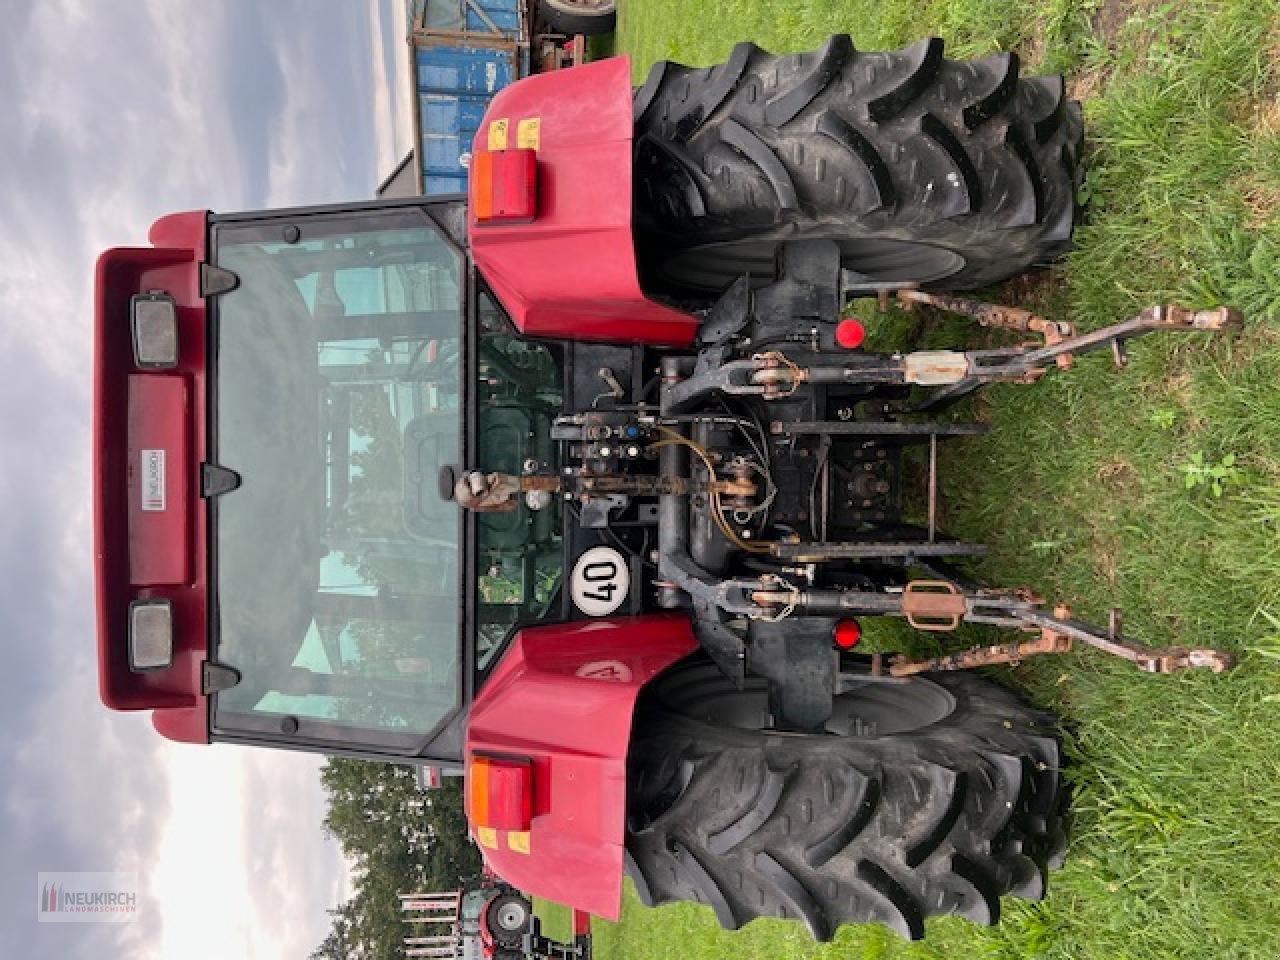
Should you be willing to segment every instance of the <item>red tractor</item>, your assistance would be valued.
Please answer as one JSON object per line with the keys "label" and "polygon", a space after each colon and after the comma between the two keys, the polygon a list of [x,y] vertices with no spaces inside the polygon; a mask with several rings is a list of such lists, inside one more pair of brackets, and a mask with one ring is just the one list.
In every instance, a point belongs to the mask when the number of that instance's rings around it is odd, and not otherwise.
{"label": "red tractor", "polygon": [[[523,894],[488,873],[482,886],[466,891],[399,894],[399,904],[404,923],[412,925],[403,941],[406,957],[426,957],[447,960],[522,960],[525,956],[526,937],[533,948],[536,935],[531,902]],[[528,953],[541,957],[547,956],[546,952],[531,949]]]}
{"label": "red tractor", "polygon": [[[731,928],[762,914],[798,918],[821,940],[843,923],[877,921],[915,938],[933,913],[996,922],[1002,894],[1038,899],[1064,848],[1060,750],[1053,718],[964,669],[1090,644],[1154,672],[1230,666],[1217,651],[1147,648],[1126,638],[1118,618],[1098,629],[1022,590],[980,588],[963,569],[983,548],[937,528],[938,445],[986,427],[937,413],[989,381],[1030,381],[1078,355],[1152,331],[1221,330],[1236,314],[1161,306],[1094,333],[964,296],[1066,251],[1076,221],[1083,124],[1059,77],[1022,78],[1014,55],[952,62],[935,38],[893,53],[864,53],[840,35],[813,53],[776,56],[747,42],[712,69],[660,63],[636,91],[625,58],[525,79],[497,95],[473,146],[470,195],[229,214],[190,211],[156,220],[147,246],[108,250],[96,266],[96,541],[101,697],[112,709],[152,711],[155,729],[173,740],[275,747],[465,771],[470,828],[492,867],[526,892],[616,919],[625,874],[645,903],[698,900]],[[875,318],[847,313],[856,297],[948,310],[1022,334],[1007,348],[879,353],[863,344]],[[858,653],[863,622],[893,616],[932,632],[974,623],[1009,628],[1005,643],[925,661]]]}

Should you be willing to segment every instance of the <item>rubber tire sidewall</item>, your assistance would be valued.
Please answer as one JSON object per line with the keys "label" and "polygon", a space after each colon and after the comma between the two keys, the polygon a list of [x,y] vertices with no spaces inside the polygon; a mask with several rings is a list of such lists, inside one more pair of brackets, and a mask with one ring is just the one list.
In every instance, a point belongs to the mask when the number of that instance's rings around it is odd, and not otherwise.
{"label": "rubber tire sidewall", "polygon": [[568,35],[599,36],[615,32],[617,12],[616,3],[597,12],[565,9],[555,5],[556,0],[539,0],[539,7],[543,18],[549,26]]}
{"label": "rubber tire sidewall", "polygon": [[[523,895],[516,893],[504,893],[493,899],[486,908],[490,933],[499,947],[518,950],[522,944],[524,934],[527,930],[532,913],[532,905]],[[499,912],[505,904],[520,902],[525,910],[525,924],[516,932],[503,927],[497,921]]]}

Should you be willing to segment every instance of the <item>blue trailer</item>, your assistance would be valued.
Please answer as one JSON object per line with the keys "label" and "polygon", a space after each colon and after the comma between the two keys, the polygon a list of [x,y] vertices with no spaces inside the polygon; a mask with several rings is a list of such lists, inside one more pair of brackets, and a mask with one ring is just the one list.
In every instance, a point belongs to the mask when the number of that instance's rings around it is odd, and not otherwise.
{"label": "blue trailer", "polygon": [[559,26],[592,33],[612,28],[614,0],[408,0],[408,37],[414,101],[414,155],[379,189],[381,195],[410,192],[432,195],[466,192],[472,142],[491,99],[506,86],[527,74],[583,62],[586,46],[581,33],[556,32]]}

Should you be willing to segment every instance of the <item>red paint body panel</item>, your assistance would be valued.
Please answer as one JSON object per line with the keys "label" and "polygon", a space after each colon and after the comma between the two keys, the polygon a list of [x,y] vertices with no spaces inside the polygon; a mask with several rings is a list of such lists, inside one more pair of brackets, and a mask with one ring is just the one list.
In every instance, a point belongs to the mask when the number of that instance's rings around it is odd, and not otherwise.
{"label": "red paint body panel", "polygon": [[[94,539],[100,696],[113,709],[152,709],[155,728],[167,738],[191,742],[208,742],[208,701],[201,691],[201,673],[207,650],[206,511],[197,489],[198,466],[206,456],[205,414],[206,316],[199,286],[199,268],[206,256],[206,212],[201,211],[167,216],[151,226],[149,248],[117,248],[102,254],[96,267],[94,386]],[[154,289],[166,290],[177,302],[180,352],[177,369],[161,373],[140,373],[133,365],[129,299],[133,294]],[[128,665],[128,606],[133,599],[166,598],[172,601],[175,627],[174,665],[164,670],[133,674]],[[140,450],[166,449],[166,511],[144,516],[140,508]]]}
{"label": "red paint body panel", "polygon": [[520,890],[611,919],[619,917],[626,801],[626,761],[635,701],[642,687],[657,674],[698,648],[689,621],[683,615],[656,615],[527,628],[520,633],[471,707],[466,753],[527,757],[532,761],[533,811],[527,854],[512,850],[503,834],[498,835],[498,849],[481,848],[491,868]]}
{"label": "red paint body panel", "polygon": [[649,301],[641,291],[632,236],[632,97],[629,58],[617,57],[575,68],[526,78],[500,92],[493,100],[473,146],[480,152],[488,148],[488,122],[505,118],[515,132],[521,119],[541,118],[536,218],[529,224],[470,224],[470,239],[475,262],[522,332],[539,337],[640,343],[684,347],[692,343],[698,323],[690,314]]}

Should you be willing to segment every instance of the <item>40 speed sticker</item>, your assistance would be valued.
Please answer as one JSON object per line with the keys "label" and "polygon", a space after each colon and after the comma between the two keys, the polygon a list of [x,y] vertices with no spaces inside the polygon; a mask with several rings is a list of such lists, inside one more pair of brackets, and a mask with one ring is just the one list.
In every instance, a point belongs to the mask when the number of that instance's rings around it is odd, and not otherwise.
{"label": "40 speed sticker", "polygon": [[579,558],[573,569],[571,579],[571,593],[574,604],[583,613],[589,616],[601,617],[610,615],[620,607],[628,594],[630,582],[630,574],[625,558],[618,550],[605,546],[598,546],[585,551]]}

